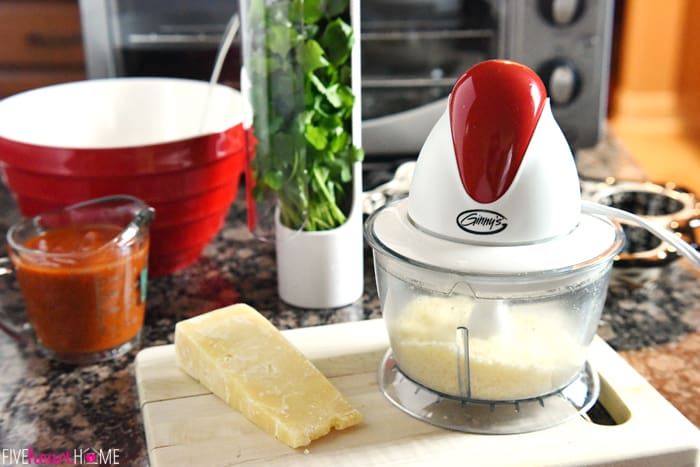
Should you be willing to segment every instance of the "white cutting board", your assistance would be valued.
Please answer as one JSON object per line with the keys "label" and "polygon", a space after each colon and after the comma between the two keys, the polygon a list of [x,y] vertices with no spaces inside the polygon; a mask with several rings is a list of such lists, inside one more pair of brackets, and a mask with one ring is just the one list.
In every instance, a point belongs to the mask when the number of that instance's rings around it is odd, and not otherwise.
{"label": "white cutting board", "polygon": [[700,436],[697,429],[663,398],[603,341],[596,338],[591,348],[590,361],[601,377],[601,402],[621,425],[603,426],[578,418],[553,428],[520,435],[477,435],[449,431],[415,420],[390,404],[379,391],[376,381],[377,369],[389,344],[382,319],[283,331],[284,335],[316,365],[363,415],[364,421],[358,426],[331,434],[314,442],[306,448],[292,449],[260,430],[177,367],[173,345],[145,348],[136,357],[135,370],[150,462],[153,467],[252,465],[279,466],[305,465],[331,466],[410,465],[500,465],[675,465],[700,465]]}

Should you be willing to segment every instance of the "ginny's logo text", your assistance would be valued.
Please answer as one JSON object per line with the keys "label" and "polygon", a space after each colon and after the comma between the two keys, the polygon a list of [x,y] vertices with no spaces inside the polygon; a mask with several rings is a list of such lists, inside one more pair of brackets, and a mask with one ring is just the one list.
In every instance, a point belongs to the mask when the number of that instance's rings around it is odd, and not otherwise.
{"label": "ginny's logo text", "polygon": [[499,233],[507,227],[507,218],[501,214],[494,211],[486,210],[468,210],[462,212],[458,215],[456,220],[459,227],[466,232],[479,235],[487,235]]}
{"label": "ginny's logo text", "polygon": [[119,465],[119,449],[97,449],[89,448],[85,449],[81,448],[59,452],[40,452],[29,446],[29,448],[13,449],[0,448],[0,465]]}

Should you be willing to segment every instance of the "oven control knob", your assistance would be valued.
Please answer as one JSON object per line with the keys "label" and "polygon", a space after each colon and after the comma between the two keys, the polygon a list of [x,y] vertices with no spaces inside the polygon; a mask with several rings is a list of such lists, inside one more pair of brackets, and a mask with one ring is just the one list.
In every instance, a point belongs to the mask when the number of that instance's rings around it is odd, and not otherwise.
{"label": "oven control knob", "polygon": [[566,26],[575,22],[581,15],[584,9],[584,0],[540,0],[539,3],[540,12],[547,21],[556,26]]}
{"label": "oven control knob", "polygon": [[569,60],[558,58],[545,63],[538,71],[539,74],[546,86],[550,100],[553,106],[561,106],[566,105],[575,100],[579,93],[581,88],[581,76],[580,72],[574,63]]}

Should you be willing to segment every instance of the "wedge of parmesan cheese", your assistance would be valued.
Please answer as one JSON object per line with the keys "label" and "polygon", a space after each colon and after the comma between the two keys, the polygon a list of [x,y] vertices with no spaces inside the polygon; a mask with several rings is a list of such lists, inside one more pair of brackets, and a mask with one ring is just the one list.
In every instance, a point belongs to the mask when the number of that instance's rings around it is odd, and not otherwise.
{"label": "wedge of parmesan cheese", "polygon": [[308,445],[311,441],[327,434],[332,428],[339,430],[361,423],[362,417],[322,373],[265,318],[250,306],[239,304],[223,308],[177,323],[175,331],[175,345],[177,362],[182,369],[255,424],[292,448]]}

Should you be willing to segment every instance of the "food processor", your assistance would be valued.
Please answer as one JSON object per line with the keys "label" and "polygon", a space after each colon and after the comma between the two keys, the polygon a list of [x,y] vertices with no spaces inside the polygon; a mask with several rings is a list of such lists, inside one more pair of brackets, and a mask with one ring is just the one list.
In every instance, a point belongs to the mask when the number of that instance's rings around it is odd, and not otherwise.
{"label": "food processor", "polygon": [[415,417],[449,429],[480,433],[520,433],[551,427],[590,409],[600,391],[597,373],[587,364],[587,351],[596,331],[605,300],[613,259],[625,243],[621,226],[607,217],[583,212],[577,169],[569,146],[553,116],[543,83],[531,69],[508,60],[488,60],[469,69],[456,81],[446,109],[426,139],[417,161],[408,196],[376,210],[366,221],[365,236],[373,250],[378,292],[391,346],[379,369],[379,386],[392,403]]}

